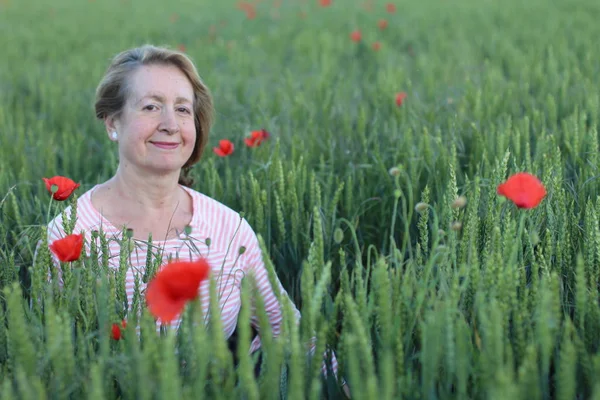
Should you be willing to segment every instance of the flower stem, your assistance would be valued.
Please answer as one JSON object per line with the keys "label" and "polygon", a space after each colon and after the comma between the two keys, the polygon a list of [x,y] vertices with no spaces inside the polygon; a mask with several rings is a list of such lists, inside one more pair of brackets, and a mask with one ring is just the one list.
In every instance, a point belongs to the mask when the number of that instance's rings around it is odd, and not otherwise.
{"label": "flower stem", "polygon": [[51,209],[53,201],[53,197],[51,194],[50,199],[47,211],[46,224],[48,224],[49,226],[50,221]]}

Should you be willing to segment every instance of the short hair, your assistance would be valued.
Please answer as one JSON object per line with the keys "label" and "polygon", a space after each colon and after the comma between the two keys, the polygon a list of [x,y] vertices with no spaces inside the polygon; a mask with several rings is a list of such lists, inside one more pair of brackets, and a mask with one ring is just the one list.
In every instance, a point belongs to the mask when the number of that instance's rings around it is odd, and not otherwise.
{"label": "short hair", "polygon": [[171,65],[177,67],[188,79],[193,87],[194,95],[193,103],[196,134],[196,139],[193,152],[184,165],[179,179],[179,183],[186,186],[192,186],[193,180],[188,175],[191,167],[199,161],[208,140],[208,135],[213,122],[214,110],[212,98],[209,90],[200,77],[194,64],[188,56],[181,52],[162,47],[150,45],[146,45],[121,52],[115,56],[105,73],[96,90],[95,112],[98,119],[104,119],[110,116],[120,116],[129,94],[129,88],[128,83],[131,75],[141,66],[156,65]]}

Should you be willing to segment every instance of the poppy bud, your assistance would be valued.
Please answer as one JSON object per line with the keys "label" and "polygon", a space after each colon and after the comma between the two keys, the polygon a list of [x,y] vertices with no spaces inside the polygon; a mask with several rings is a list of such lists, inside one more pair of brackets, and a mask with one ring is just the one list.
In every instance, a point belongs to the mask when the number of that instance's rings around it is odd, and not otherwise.
{"label": "poppy bud", "polygon": [[240,246],[239,250],[239,254],[241,255],[245,253],[246,249],[246,247],[244,246]]}
{"label": "poppy bud", "polygon": [[401,172],[400,168],[396,167],[393,167],[388,170],[390,171],[388,171],[391,176],[395,177],[399,176]]}
{"label": "poppy bud", "polygon": [[415,205],[415,211],[419,212],[417,213],[422,213],[427,210],[427,208],[430,206],[426,203],[424,202],[420,202]]}
{"label": "poppy bud", "polygon": [[339,227],[335,229],[334,234],[334,240],[336,244],[340,244],[342,241],[344,237],[342,229],[340,229]]}
{"label": "poppy bud", "polygon": [[211,239],[210,238],[206,238],[205,241],[206,246],[209,247],[210,247],[211,243]]}
{"label": "poppy bud", "polygon": [[530,238],[532,245],[535,246],[540,242],[540,238],[538,233],[535,231],[531,233]]}
{"label": "poppy bud", "polygon": [[459,221],[455,221],[451,223],[451,228],[453,231],[457,231],[461,230],[462,226],[462,223]]}
{"label": "poppy bud", "polygon": [[463,208],[466,204],[467,201],[465,196],[461,195],[455,199],[451,206],[454,209],[458,209]]}

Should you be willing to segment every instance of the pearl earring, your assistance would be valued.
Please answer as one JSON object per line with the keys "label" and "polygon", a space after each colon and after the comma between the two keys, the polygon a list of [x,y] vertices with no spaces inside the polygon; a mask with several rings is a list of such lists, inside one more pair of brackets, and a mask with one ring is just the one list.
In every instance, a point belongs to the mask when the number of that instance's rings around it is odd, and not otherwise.
{"label": "pearl earring", "polygon": [[112,134],[112,139],[116,140],[118,135],[117,136],[117,132],[115,131],[113,131]]}

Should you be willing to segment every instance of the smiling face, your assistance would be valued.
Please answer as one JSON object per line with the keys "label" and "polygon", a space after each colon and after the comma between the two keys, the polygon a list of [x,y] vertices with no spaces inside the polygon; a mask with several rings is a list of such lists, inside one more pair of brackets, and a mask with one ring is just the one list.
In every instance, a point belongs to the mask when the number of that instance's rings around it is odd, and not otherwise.
{"label": "smiling face", "polygon": [[106,124],[109,135],[115,130],[118,134],[120,167],[134,170],[138,173],[165,175],[171,173],[178,173],[193,152],[196,138],[194,115],[194,93],[192,85],[184,73],[175,66],[167,65],[150,65],[140,67],[128,79],[128,95],[122,111],[117,118],[107,118]]}

